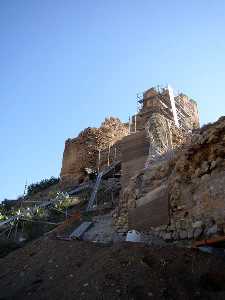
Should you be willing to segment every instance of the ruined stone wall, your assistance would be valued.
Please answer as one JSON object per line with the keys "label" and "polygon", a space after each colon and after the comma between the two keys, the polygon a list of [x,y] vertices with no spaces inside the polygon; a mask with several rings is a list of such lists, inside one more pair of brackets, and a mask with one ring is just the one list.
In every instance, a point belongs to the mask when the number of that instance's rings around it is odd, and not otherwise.
{"label": "ruined stone wall", "polygon": [[157,235],[166,240],[200,239],[209,237],[215,235],[225,234],[225,142],[225,116],[213,124],[204,127],[194,134],[189,142],[176,150],[172,158],[164,155],[160,159],[153,161],[151,165],[132,179],[123,194],[121,205],[121,210],[124,213],[120,215],[116,224],[117,228],[134,229],[148,231],[152,231]]}
{"label": "ruined stone wall", "polygon": [[[123,225],[127,228],[130,208],[136,208],[138,204],[136,200],[140,198],[142,194],[142,189],[145,184],[145,179],[148,168],[155,173],[157,169],[156,164],[157,160],[163,160],[170,158],[176,148],[182,144],[187,138],[186,134],[175,126],[173,122],[169,120],[159,113],[153,113],[149,118],[145,126],[145,130],[143,130],[125,138],[122,143],[122,176],[121,180],[122,184],[122,188],[119,205],[114,215],[115,225],[119,230]],[[156,188],[162,183],[161,179],[162,175],[159,180],[151,180],[151,185],[154,184],[154,188]],[[141,189],[139,184],[142,180]],[[139,175],[143,172],[143,176]],[[138,177],[135,176],[139,173]]]}
{"label": "ruined stone wall", "polygon": [[[129,229],[135,229],[141,231],[149,231],[153,227],[168,224],[168,218],[169,214],[168,207],[168,178],[172,171],[174,164],[172,159],[165,154],[159,161],[155,161],[151,163],[151,167],[146,168],[141,170],[130,179],[129,183],[121,193],[119,205],[113,216],[114,216],[114,223],[117,230],[123,232]],[[151,203],[153,207],[148,206]]]}
{"label": "ruined stone wall", "polygon": [[215,123],[205,127],[193,136],[191,143],[184,148],[177,156],[173,172],[168,180],[170,209],[171,217],[171,225],[175,232],[179,232],[180,238],[196,238],[202,236],[208,237],[212,234],[221,233],[225,232],[225,158],[225,118],[223,117]]}
{"label": "ruined stone wall", "polygon": [[[128,134],[128,128],[117,118],[110,117],[103,122],[99,128],[87,128],[80,133],[77,138],[66,140],[65,147],[63,156],[62,167],[60,177],[62,186],[71,186],[80,182],[85,179],[86,174],[85,171],[85,167],[93,170],[97,170],[99,166],[99,150],[101,150],[101,155],[100,168],[103,168],[108,162],[108,152],[109,154],[109,161],[111,162],[116,159],[117,161],[120,157],[120,148],[118,143],[122,138]],[[110,147],[110,154],[109,151],[109,145]]]}
{"label": "ruined stone wall", "polygon": [[192,99],[191,99],[186,95],[182,93],[179,94],[179,95],[175,97],[175,101],[181,108],[183,110],[188,113],[188,115],[191,117],[186,119],[187,124],[190,129],[195,129],[200,127],[199,115],[196,101],[195,101]]}
{"label": "ruined stone wall", "polygon": [[[159,113],[164,116],[169,120],[174,121],[169,93],[167,87],[159,90],[154,89],[156,88],[152,88],[143,93],[143,98],[142,107],[138,113],[136,117],[136,126],[139,131],[144,128],[149,116],[155,113]],[[198,128],[200,127],[199,118],[197,104],[194,100],[189,98],[186,94],[180,93],[179,95],[174,97],[177,113],[180,125],[182,127],[186,130],[190,130]],[[133,115],[132,120],[132,131],[134,127],[134,121],[135,117]]]}
{"label": "ruined stone wall", "polygon": [[133,177],[142,169],[143,169],[148,156],[149,145],[146,133],[144,130],[137,132],[132,134],[124,138],[121,143],[121,182],[122,190],[120,196],[119,204],[114,214],[115,226],[119,229],[123,226],[122,231],[126,230],[125,227],[128,224],[127,215],[128,200],[126,191],[130,181],[132,177]]}

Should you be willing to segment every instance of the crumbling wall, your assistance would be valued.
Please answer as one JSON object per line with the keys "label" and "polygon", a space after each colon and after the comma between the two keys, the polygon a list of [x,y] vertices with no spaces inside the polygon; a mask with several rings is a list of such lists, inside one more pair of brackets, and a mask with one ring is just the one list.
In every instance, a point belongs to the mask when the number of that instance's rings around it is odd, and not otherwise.
{"label": "crumbling wall", "polygon": [[182,111],[184,110],[190,117],[185,120],[187,123],[188,127],[192,129],[196,129],[200,127],[199,115],[198,110],[197,104],[195,100],[191,99],[186,95],[182,93],[179,94],[179,95],[175,97],[175,102],[181,107]]}
{"label": "crumbling wall", "polygon": [[121,182],[122,190],[120,194],[119,200],[119,204],[113,214],[114,220],[114,224],[118,231],[125,232],[128,228],[128,206],[129,206],[128,202],[130,198],[134,195],[132,190],[130,195],[129,190],[130,188],[127,189],[131,180],[136,178],[134,175],[144,168],[145,163],[148,156],[149,145],[145,130],[140,131],[125,137],[120,143],[121,149]]}
{"label": "crumbling wall", "polygon": [[[143,93],[143,99],[141,100],[142,106],[140,110],[136,116],[132,118],[132,130],[134,126],[134,121],[136,118],[136,126],[139,131],[144,128],[149,117],[151,114],[158,113],[164,116],[169,120],[174,121],[174,115],[173,117],[171,102],[169,93],[168,88],[152,88]],[[179,125],[186,130],[190,130],[194,129],[199,128],[199,116],[198,111],[197,104],[194,100],[189,98],[186,94],[181,93],[174,97],[175,105],[179,121]]]}
{"label": "crumbling wall", "polygon": [[[150,167],[143,169],[136,175],[132,177],[129,183],[121,193],[119,205],[114,214],[114,225],[119,232],[124,232],[129,229],[134,229],[142,231],[148,231],[154,226],[167,225],[169,216],[168,203],[168,178],[172,171],[174,164],[172,160],[166,156],[157,161],[152,162]],[[152,203],[154,207],[154,211],[152,211]]]}
{"label": "crumbling wall", "polygon": [[[145,212],[152,210],[148,203],[158,198],[162,200],[158,211],[163,213],[164,216],[168,215],[167,200],[167,196],[162,198],[162,190],[156,190],[160,194],[156,193],[142,197],[147,193],[152,190],[156,189],[163,184],[164,178],[169,173],[168,166],[169,168],[168,160],[173,157],[175,149],[183,143],[187,138],[185,133],[176,127],[173,122],[169,120],[159,113],[153,113],[149,118],[145,126],[145,130],[143,130],[124,139],[122,145],[122,176],[121,180],[122,184],[122,188],[119,205],[114,214],[115,225],[118,230],[124,231],[124,228],[127,228],[129,221],[129,215],[133,214],[132,210],[135,208],[135,213],[138,213],[143,220],[141,228],[142,229],[147,226],[143,225],[145,222],[142,212],[144,210],[136,208],[145,205]],[[142,140],[146,143],[140,143],[137,137],[142,137]],[[159,214],[159,223],[162,222],[162,216]],[[156,202],[153,207],[156,207],[160,202]],[[155,223],[151,223],[152,226],[158,222],[156,219]],[[149,219],[146,214],[146,218],[148,219],[147,224],[149,224]],[[166,213],[162,208],[166,207]],[[131,143],[125,143],[126,140]],[[132,221],[129,226],[132,226]],[[123,147],[124,143],[126,147]],[[147,144],[147,149],[145,149]],[[135,229],[140,229],[140,227]]]}
{"label": "crumbling wall", "polygon": [[179,235],[180,238],[197,238],[203,236],[207,237],[213,234],[225,233],[225,152],[225,116],[213,124],[207,126],[194,135],[190,144],[185,147],[178,153],[173,172],[168,180],[171,221],[171,226],[175,235]]}
{"label": "crumbling wall", "polygon": [[193,134],[191,140],[174,152],[174,155],[169,157],[165,155],[151,163],[147,169],[143,170],[136,176],[132,179],[124,192],[121,201],[121,210],[123,213],[119,215],[116,224],[118,228],[132,229],[135,228],[139,230],[152,231],[157,235],[166,240],[193,239],[199,239],[215,235],[225,234],[225,142],[225,117],[221,117],[217,122],[204,127]]}
{"label": "crumbling wall", "polygon": [[[65,147],[63,157],[61,173],[60,176],[62,186],[67,186],[76,184],[84,180],[86,175],[85,168],[96,170],[99,168],[103,168],[109,161],[110,163],[114,160],[120,160],[120,149],[119,145],[116,146],[121,139],[128,134],[128,129],[127,125],[125,125],[117,118],[109,117],[101,124],[100,128],[87,128],[80,133],[77,138],[72,139],[68,139],[65,143]],[[99,150],[101,151],[100,158],[100,164],[99,161]]]}

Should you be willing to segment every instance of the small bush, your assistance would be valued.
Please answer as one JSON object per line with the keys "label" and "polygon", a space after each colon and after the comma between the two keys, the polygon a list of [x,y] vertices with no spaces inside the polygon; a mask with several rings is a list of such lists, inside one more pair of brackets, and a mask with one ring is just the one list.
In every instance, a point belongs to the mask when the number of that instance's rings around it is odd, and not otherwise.
{"label": "small bush", "polygon": [[39,181],[41,182],[34,183],[28,186],[27,191],[27,196],[31,196],[35,194],[36,193],[40,192],[51,186],[56,184],[59,183],[59,178],[51,177],[50,179],[46,179]]}

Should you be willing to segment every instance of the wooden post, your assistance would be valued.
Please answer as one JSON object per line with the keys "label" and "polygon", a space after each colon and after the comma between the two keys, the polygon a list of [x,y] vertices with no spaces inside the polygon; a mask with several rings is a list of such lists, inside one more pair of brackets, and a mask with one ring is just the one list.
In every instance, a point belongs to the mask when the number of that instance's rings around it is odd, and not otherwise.
{"label": "wooden post", "polygon": [[109,144],[108,151],[108,167],[110,164],[110,150],[111,146]]}
{"label": "wooden post", "polygon": [[18,227],[18,224],[19,222],[18,220],[15,226],[14,239],[15,241],[16,239]]}
{"label": "wooden post", "polygon": [[10,225],[10,229],[8,234],[7,237],[9,240],[13,227],[13,225]]}
{"label": "wooden post", "polygon": [[112,190],[111,195],[112,206],[113,208],[114,202],[114,197],[113,192]]}
{"label": "wooden post", "polygon": [[134,128],[135,126],[134,131],[136,134],[136,114],[135,112],[134,121]]}

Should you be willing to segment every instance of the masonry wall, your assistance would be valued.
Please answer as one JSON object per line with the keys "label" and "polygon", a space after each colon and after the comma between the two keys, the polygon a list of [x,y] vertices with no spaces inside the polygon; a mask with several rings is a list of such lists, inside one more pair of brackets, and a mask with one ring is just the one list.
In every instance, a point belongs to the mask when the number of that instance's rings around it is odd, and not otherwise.
{"label": "masonry wall", "polygon": [[[154,88],[150,88],[150,89],[143,93],[142,107],[136,116],[136,127],[138,131],[144,128],[147,121],[150,115],[154,113],[159,113],[164,116],[168,119],[172,121],[174,120],[171,108],[170,96],[167,88],[165,88],[158,90]],[[189,98],[187,95],[181,93],[174,98],[178,116],[178,119],[180,119],[180,126],[185,128],[185,130],[190,130],[194,129],[199,128],[200,124],[199,123],[199,116],[198,111],[197,104],[194,100]],[[131,128],[134,132],[134,126],[135,118],[133,115],[132,120],[132,124]]]}
{"label": "masonry wall", "polygon": [[165,156],[151,164],[148,168],[138,173],[137,176],[130,181],[124,192],[122,200],[122,210],[123,214],[119,216],[117,225],[129,229],[133,229],[151,231],[160,237],[167,240],[204,239],[225,234],[225,153],[225,116],[213,124],[206,126],[193,135],[190,142],[184,145],[174,153],[174,157],[170,158]]}
{"label": "masonry wall", "polygon": [[[108,158],[110,163],[115,160],[120,160],[120,150],[119,141],[128,134],[128,129],[127,125],[122,123],[118,118],[112,118],[107,119],[101,124],[100,128],[87,128],[79,134],[77,138],[69,139],[65,142],[65,147],[63,156],[62,167],[60,176],[61,184],[63,187],[75,185],[85,180],[87,176],[85,169],[87,168],[95,171],[104,167],[108,164]],[[101,158],[99,164],[99,148],[101,151]]]}
{"label": "masonry wall", "polygon": [[145,130],[140,131],[127,136],[121,141],[121,171],[122,175],[121,180],[122,188],[124,189],[128,184],[130,179],[139,171],[144,168],[146,160],[147,160],[149,149],[149,143],[146,134]]}

